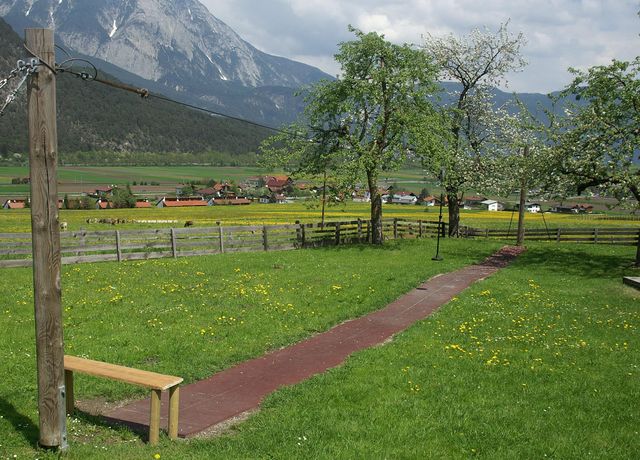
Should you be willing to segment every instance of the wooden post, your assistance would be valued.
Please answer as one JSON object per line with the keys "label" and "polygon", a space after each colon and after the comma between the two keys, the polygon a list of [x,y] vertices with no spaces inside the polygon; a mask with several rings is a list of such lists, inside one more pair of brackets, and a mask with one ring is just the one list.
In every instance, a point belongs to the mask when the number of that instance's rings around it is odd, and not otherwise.
{"label": "wooden post", "polygon": [[304,248],[306,243],[306,235],[305,224],[300,223],[299,225],[300,227],[300,238],[301,248]]}
{"label": "wooden post", "polygon": [[263,236],[263,247],[265,251],[268,251],[268,241],[267,226],[265,225],[262,230]]}
{"label": "wooden post", "polygon": [[220,253],[224,253],[224,239],[223,230],[221,225],[219,221],[218,223],[219,237],[219,245]]}
{"label": "wooden post", "polygon": [[394,239],[398,239],[398,220],[399,219],[395,218],[393,220],[393,235]]}
{"label": "wooden post", "polygon": [[340,235],[340,224],[338,221],[335,226],[335,243],[336,245],[340,245],[341,236]]}
{"label": "wooden post", "polygon": [[[31,218],[32,228],[34,304],[35,314],[39,425],[39,444],[44,447],[67,448],[64,390],[64,358],[61,301],[61,263],[57,184],[57,138],[55,76],[46,66],[40,65],[36,73],[29,78],[27,92],[30,159]],[[25,29],[26,46],[50,66],[55,66],[54,38],[52,29]]]}
{"label": "wooden post", "polygon": [[72,415],[74,411],[74,396],[73,375],[73,371],[69,370],[65,370],[64,373],[65,378],[66,400],[66,415]]}
{"label": "wooden post", "polygon": [[418,221],[419,229],[419,238],[422,238],[423,236],[423,224],[422,220],[420,220]]}
{"label": "wooden post", "polygon": [[297,225],[296,232],[296,241],[299,247],[302,247],[302,230],[301,225],[299,220],[296,220],[295,223]]}
{"label": "wooden post", "polygon": [[594,244],[597,244],[598,242],[598,228],[594,228]]}
{"label": "wooden post", "polygon": [[168,432],[169,438],[174,439],[178,438],[178,426],[179,404],[179,386],[175,385],[169,389],[169,403],[168,426]]}
{"label": "wooden post", "polygon": [[175,230],[176,229],[172,228],[170,230],[171,242],[172,256],[173,258],[177,258],[177,242],[176,237]]}
{"label": "wooden post", "polygon": [[559,228],[557,229],[556,242],[558,242],[559,243],[561,239],[561,229]]}
{"label": "wooden post", "polygon": [[358,218],[357,224],[357,228],[358,242],[361,243],[362,241],[363,230],[362,226],[362,222],[361,218]]}
{"label": "wooden post", "polygon": [[635,267],[640,267],[640,230],[638,231],[637,242],[637,249],[635,263]]}
{"label": "wooden post", "polygon": [[116,238],[116,247],[117,261],[120,262],[122,261],[121,240],[120,237],[120,232],[116,230],[115,234]]}
{"label": "wooden post", "polygon": [[158,443],[159,439],[160,420],[161,408],[161,390],[155,390],[155,389],[151,391],[150,411],[149,424],[149,444],[154,445]]}

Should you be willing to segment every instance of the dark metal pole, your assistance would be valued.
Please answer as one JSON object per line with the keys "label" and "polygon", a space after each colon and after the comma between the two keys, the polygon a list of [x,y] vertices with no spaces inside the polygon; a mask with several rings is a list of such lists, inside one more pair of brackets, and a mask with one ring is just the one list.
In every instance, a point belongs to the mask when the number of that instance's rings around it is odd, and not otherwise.
{"label": "dark metal pole", "polygon": [[[436,255],[431,260],[438,261],[442,261],[443,259],[439,254],[440,240],[440,236],[443,231],[443,224],[442,220],[443,216],[442,213],[444,197],[444,192],[442,189],[441,193],[439,211],[438,229],[437,238],[437,242]],[[444,179],[445,175],[445,171],[443,167],[441,170],[441,186],[443,186]]]}

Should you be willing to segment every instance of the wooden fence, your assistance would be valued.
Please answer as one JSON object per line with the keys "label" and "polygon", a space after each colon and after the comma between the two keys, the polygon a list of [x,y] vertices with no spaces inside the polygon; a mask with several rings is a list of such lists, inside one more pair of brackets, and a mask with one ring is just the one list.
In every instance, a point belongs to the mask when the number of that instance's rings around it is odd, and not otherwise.
{"label": "wooden fence", "polygon": [[[529,229],[525,231],[525,241],[543,241],[566,242],[600,244],[631,245],[637,245],[640,237],[640,229],[636,228],[608,227],[602,227],[598,228],[569,228]],[[491,238],[507,240],[516,240],[516,233],[514,230],[508,231],[504,229],[481,229],[466,227],[462,227],[460,236],[469,238],[478,237]]]}
{"label": "wooden fence", "polygon": [[[299,223],[286,225],[170,228],[142,230],[80,231],[60,232],[62,264],[70,264],[87,262],[136,260],[226,253],[293,249],[307,247],[346,244],[369,241],[371,236],[370,221],[365,220],[318,223]],[[32,262],[31,233],[0,233],[0,268],[30,266]],[[408,221],[400,219],[385,219],[383,223],[383,235],[388,239],[428,237],[437,235],[438,223],[431,221]],[[446,227],[441,230],[444,236]]]}

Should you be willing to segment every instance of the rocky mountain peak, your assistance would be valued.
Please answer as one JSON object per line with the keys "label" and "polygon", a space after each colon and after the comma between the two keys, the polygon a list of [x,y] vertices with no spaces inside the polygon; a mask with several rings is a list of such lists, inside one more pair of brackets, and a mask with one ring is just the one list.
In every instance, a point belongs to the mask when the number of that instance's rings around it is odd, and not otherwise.
{"label": "rocky mountain peak", "polygon": [[102,59],[146,79],[158,82],[178,90],[190,90],[208,83],[231,81],[249,87],[272,86],[296,87],[316,81],[327,75],[310,66],[263,53],[242,39],[228,26],[216,18],[198,0],[4,0],[0,6],[0,14],[16,29],[22,26],[34,25],[54,28],[58,38],[66,46],[85,55]]}

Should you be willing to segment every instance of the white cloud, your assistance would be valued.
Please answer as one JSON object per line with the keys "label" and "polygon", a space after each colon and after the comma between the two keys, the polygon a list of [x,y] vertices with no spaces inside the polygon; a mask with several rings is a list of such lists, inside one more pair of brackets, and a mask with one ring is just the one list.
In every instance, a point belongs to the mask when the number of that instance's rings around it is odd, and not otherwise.
{"label": "white cloud", "polygon": [[375,30],[395,42],[420,43],[422,34],[442,35],[448,33],[466,35],[471,29],[486,26],[494,31],[503,21],[510,20],[511,32],[523,32],[529,42],[523,51],[529,65],[523,72],[510,76],[510,90],[529,92],[546,92],[560,89],[571,80],[566,67],[584,68],[609,62],[612,58],[631,59],[637,55],[640,48],[640,20],[637,16],[640,4],[637,0],[540,0],[536,1],[516,0],[363,0],[274,0],[257,2],[252,0],[201,0],[215,16],[223,20],[254,46],[266,52],[299,60],[317,66],[333,76],[339,70],[332,58],[339,42],[352,39],[346,28],[350,23],[366,32]]}

